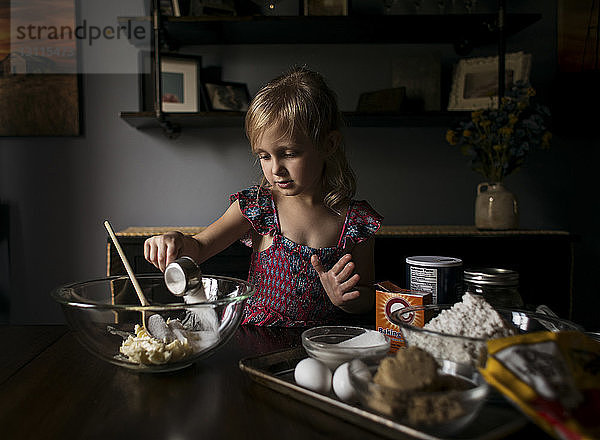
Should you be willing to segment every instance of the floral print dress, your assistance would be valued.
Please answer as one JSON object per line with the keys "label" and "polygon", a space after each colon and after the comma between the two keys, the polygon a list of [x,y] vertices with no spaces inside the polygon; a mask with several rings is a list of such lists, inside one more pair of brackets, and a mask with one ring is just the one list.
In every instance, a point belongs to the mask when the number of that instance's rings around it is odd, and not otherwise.
{"label": "floral print dress", "polygon": [[[317,249],[304,245],[298,244],[282,235],[275,204],[271,192],[268,188],[253,186],[230,196],[230,203],[239,201],[241,212],[259,235],[273,235],[273,241],[270,247],[259,252],[253,252],[248,279],[256,288],[256,293],[248,299],[244,311],[242,324],[291,327],[319,325],[344,321],[349,315],[331,303],[310,260],[313,254],[317,254],[327,271],[347,252],[345,248],[349,238],[354,243],[359,243],[368,239],[380,228],[382,217],[365,201],[351,201],[337,246]],[[252,247],[252,235],[250,231],[241,241],[248,246]]]}

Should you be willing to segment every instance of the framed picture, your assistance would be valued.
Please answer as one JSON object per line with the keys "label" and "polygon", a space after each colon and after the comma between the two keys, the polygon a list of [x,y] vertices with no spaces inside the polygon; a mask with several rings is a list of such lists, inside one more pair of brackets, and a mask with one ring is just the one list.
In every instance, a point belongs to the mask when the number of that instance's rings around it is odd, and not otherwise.
{"label": "framed picture", "polygon": [[[498,103],[498,56],[494,57],[462,59],[456,66],[447,110],[471,110],[487,108]],[[521,52],[505,54],[505,82],[507,90],[517,81],[529,81],[529,77],[531,65],[531,55]]]}
{"label": "framed picture", "polygon": [[348,0],[304,0],[304,16],[344,16],[348,15]]}
{"label": "framed picture", "polygon": [[[81,134],[83,118],[81,111],[82,96],[80,90],[81,79],[77,67],[77,43],[75,39],[55,38],[43,33],[44,29],[74,29],[76,25],[76,6],[74,0],[62,1],[59,11],[49,3],[29,2],[20,2],[16,5],[10,2],[0,2],[0,136],[77,136]],[[34,37],[16,38],[16,34],[11,36],[11,25],[14,30],[20,27],[35,29],[42,32],[42,36]],[[49,22],[56,26],[47,26]]]}
{"label": "framed picture", "polygon": [[162,111],[167,112],[196,112],[200,111],[200,104],[199,100],[200,92],[199,88],[200,82],[201,62],[201,58],[192,56],[186,57],[177,56],[177,57],[165,55],[161,57],[161,93]]}
{"label": "framed picture", "polygon": [[247,85],[243,83],[225,82],[220,82],[218,83],[205,83],[204,86],[206,91],[207,99],[210,109],[216,111],[247,111],[249,106],[250,98]]}

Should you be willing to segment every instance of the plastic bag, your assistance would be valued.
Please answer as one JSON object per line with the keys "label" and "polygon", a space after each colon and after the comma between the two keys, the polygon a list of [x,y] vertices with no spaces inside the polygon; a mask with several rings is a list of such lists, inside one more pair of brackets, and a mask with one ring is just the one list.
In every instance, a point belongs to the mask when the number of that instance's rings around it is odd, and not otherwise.
{"label": "plastic bag", "polygon": [[491,340],[487,342],[488,355],[485,367],[479,369],[486,381],[515,403],[519,408],[539,426],[554,437],[562,439],[587,439],[600,438],[600,342],[593,340],[583,333],[574,331],[562,331],[560,332],[539,332]]}

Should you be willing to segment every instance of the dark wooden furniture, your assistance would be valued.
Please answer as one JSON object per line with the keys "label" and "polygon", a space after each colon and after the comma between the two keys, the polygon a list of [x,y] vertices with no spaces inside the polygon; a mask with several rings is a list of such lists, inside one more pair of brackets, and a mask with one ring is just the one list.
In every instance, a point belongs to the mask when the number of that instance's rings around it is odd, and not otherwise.
{"label": "dark wooden furniture", "polygon": [[[231,340],[211,357],[203,359],[187,369],[165,374],[144,374],[134,373],[100,360],[88,353],[76,340],[73,333],[61,326],[0,326],[0,339],[6,343],[0,355],[0,423],[2,439],[113,439],[215,439],[306,440],[311,439],[381,440],[380,436],[249,380],[237,367],[241,358],[293,347],[299,345],[301,329],[266,328],[254,327],[240,328]],[[512,438],[550,438],[534,425],[529,424],[521,431],[515,433]]]}
{"label": "dark wooden furniture", "polygon": [[[406,287],[405,266],[405,257],[419,255],[439,255],[462,258],[465,267],[496,267],[517,270],[520,275],[520,292],[526,304],[531,307],[545,303],[563,318],[571,318],[574,294],[573,281],[575,266],[575,249],[576,237],[567,231],[546,230],[481,231],[472,226],[382,226],[375,238],[375,264],[377,280],[392,280],[402,287]],[[143,258],[143,242],[148,237],[171,230],[179,230],[188,234],[194,234],[204,229],[200,227],[131,227],[117,233],[123,248],[136,273],[149,273],[157,270]],[[204,273],[230,276],[247,279],[250,250],[240,243],[236,243],[201,266]],[[125,270],[113,246],[108,239],[107,258],[107,275],[125,274]]]}

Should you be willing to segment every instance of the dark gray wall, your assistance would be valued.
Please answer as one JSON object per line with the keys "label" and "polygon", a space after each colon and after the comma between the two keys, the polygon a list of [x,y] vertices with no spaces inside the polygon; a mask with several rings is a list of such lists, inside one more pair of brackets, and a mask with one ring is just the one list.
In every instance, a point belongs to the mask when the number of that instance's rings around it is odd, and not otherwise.
{"label": "dark gray wall", "polygon": [[[49,291],[62,283],[105,276],[106,270],[106,233],[101,223],[108,218],[114,227],[167,225],[178,226],[210,224],[226,207],[228,194],[257,181],[259,170],[252,159],[241,127],[185,130],[180,138],[170,142],[158,131],[137,131],[118,118],[119,111],[137,109],[137,77],[130,75],[86,75],[83,79],[85,134],[77,138],[0,138],[0,201],[10,206],[10,279],[1,284],[9,287],[11,322],[43,323],[62,322],[61,309],[50,300]],[[358,198],[365,198],[385,216],[385,224],[472,224],[475,186],[483,179],[469,169],[464,156],[444,142],[445,126],[420,128],[350,128],[346,130],[348,156],[359,178]],[[526,168],[506,180],[506,185],[518,195],[522,213],[521,228],[553,228],[570,230],[582,236],[578,246],[576,319],[589,326],[600,327],[585,311],[585,300],[598,305],[598,288],[591,275],[600,261],[600,239],[597,231],[598,217],[587,195],[599,156],[596,140],[555,137],[551,151],[533,153]],[[248,83],[251,94],[264,82],[294,63],[306,63],[323,73],[340,96],[341,109],[353,110],[361,91],[391,87],[391,64],[408,51],[433,49],[429,47],[381,46],[266,46],[198,47],[205,64],[223,65],[223,79]],[[520,2],[514,10],[543,13],[543,20],[509,40],[509,50],[533,52],[532,80],[542,100],[551,96],[556,62],[556,4],[540,0]],[[446,67],[457,59],[450,46],[436,46]],[[472,55],[493,55],[494,47],[477,49]],[[565,291],[548,294],[567,295]]]}

